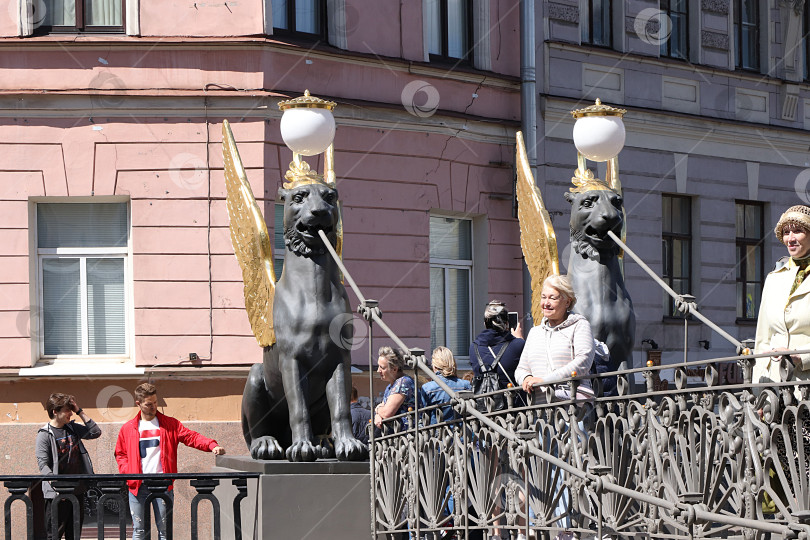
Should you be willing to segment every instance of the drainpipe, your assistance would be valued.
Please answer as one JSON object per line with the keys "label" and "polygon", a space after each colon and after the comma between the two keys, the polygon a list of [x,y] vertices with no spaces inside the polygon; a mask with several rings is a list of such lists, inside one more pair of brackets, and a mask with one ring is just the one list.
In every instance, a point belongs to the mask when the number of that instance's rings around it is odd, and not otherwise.
{"label": "drainpipe", "polygon": [[[535,47],[535,0],[520,0],[520,65],[521,87],[521,127],[526,147],[528,159],[535,182],[537,182],[537,145],[536,70]],[[524,260],[523,267],[523,317],[524,337],[532,325],[528,324],[528,316],[531,312],[531,279]]]}

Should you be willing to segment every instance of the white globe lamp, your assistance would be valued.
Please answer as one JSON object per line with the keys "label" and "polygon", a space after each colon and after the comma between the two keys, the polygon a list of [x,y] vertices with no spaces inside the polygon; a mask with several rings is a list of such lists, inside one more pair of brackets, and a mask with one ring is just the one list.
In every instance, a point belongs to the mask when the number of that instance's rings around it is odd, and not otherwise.
{"label": "white globe lamp", "polygon": [[320,154],[326,151],[332,143],[335,135],[335,120],[332,112],[337,103],[311,96],[306,89],[304,96],[289,100],[279,102],[279,107],[283,112],[280,127],[281,134],[286,146],[292,150],[294,154],[305,156],[311,156]]}
{"label": "white globe lamp", "polygon": [[585,108],[572,111],[575,122],[573,132],[574,143],[579,153],[589,160],[597,162],[607,161],[617,156],[623,148],[626,135],[622,117],[626,110],[603,105],[598,98],[595,104]]}

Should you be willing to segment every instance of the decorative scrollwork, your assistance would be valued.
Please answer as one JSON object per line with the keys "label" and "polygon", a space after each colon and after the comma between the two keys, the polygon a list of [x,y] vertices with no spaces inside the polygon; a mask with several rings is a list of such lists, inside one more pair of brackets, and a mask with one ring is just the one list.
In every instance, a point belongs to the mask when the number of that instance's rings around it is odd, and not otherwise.
{"label": "decorative scrollwork", "polygon": [[549,402],[498,411],[477,412],[466,395],[455,398],[454,408],[460,420],[430,425],[430,415],[424,410],[418,427],[392,419],[383,436],[375,439],[376,534],[411,534],[416,527],[430,538],[452,528],[461,539],[464,531],[480,531],[515,538],[525,527],[552,537],[565,528],[583,537],[591,537],[601,524],[602,534],[613,537],[696,538],[764,538],[766,529],[786,537],[802,537],[810,519],[810,401],[796,399],[807,392],[807,384],[766,387],[719,384],[715,369],[705,369],[703,381],[686,380],[686,368],[666,396],[657,391],[580,400],[554,401],[552,387]]}

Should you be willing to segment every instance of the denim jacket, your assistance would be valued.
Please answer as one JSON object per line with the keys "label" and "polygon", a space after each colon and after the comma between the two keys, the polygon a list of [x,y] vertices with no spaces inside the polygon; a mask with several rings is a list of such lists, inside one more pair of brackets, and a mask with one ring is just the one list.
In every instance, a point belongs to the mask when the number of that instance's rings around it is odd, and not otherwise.
{"label": "denim jacket", "polygon": [[[458,418],[450,403],[451,397],[434,381],[430,381],[420,387],[420,406],[425,407],[444,404],[444,405],[431,412],[431,423],[436,423],[442,421],[449,421]],[[436,376],[443,380],[453,391],[472,390],[470,382],[453,376],[449,377],[436,373]],[[437,420],[437,412],[441,414],[441,418]]]}

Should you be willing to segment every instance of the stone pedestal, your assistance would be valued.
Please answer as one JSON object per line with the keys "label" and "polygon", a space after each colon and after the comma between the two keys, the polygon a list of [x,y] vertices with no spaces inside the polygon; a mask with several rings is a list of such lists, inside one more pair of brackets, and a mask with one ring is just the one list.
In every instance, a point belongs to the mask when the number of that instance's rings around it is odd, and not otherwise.
{"label": "stone pedestal", "polygon": [[[354,540],[371,537],[370,484],[369,462],[352,463],[333,460],[322,460],[312,463],[292,463],[285,461],[254,460],[247,456],[217,456],[214,472],[244,471],[262,473],[258,481],[248,480],[248,497],[241,502],[243,530],[242,539],[254,539],[254,526],[257,540],[295,540],[314,539]],[[233,509],[222,505],[222,540],[234,540]],[[228,481],[215,492],[224,496],[221,500],[231,500],[237,491]]]}

